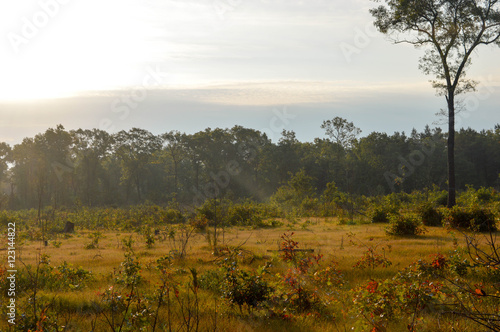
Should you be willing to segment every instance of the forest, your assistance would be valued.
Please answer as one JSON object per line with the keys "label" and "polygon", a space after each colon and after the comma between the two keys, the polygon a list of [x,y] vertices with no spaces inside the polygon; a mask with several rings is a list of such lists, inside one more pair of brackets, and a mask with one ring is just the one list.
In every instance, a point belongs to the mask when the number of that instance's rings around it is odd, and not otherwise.
{"label": "forest", "polygon": [[[146,130],[136,128],[112,134],[102,130],[66,130],[60,125],[12,146],[0,142],[0,174],[3,191],[0,207],[12,209],[41,209],[47,206],[56,208],[78,206],[124,206],[144,203],[165,204],[173,199],[193,209],[208,199],[225,198],[236,202],[248,199],[258,202],[267,202],[270,198],[283,199],[291,180],[302,181],[301,195],[314,200],[319,200],[332,185],[348,195],[371,196],[433,188],[446,189],[446,134],[438,128],[426,127],[421,133],[414,129],[409,135],[397,132],[390,134],[376,132],[357,138],[361,130],[346,120],[338,117],[324,122],[318,130],[321,135],[312,142],[299,142],[294,132],[284,130],[276,143],[260,131],[242,127],[208,129],[192,134],[171,131],[161,135],[154,135]],[[486,187],[498,187],[500,183],[500,125],[493,129],[478,131],[463,128],[456,132],[456,162],[457,188],[464,191],[468,185],[475,188]]]}
{"label": "forest", "polygon": [[191,135],[174,131],[159,135],[137,128],[112,134],[101,130],[66,130],[60,125],[12,147],[1,143],[2,189],[0,227],[6,241],[0,272],[1,309],[0,330],[5,331],[339,331],[500,331],[500,262],[497,239],[500,210],[500,125],[490,130],[462,129],[456,133],[457,199],[455,207],[447,208],[446,173],[446,135],[437,128],[390,135],[374,132],[359,138],[361,130],[338,116],[321,124],[325,136],[310,142],[298,142],[293,131],[284,131],[276,144],[256,130],[236,126],[230,129],[208,129]]}
{"label": "forest", "polygon": [[[301,142],[295,132],[281,127],[281,138],[274,142],[265,132],[240,126],[187,133],[171,130],[158,135],[137,127],[112,133],[102,129],[66,129],[60,124],[14,145],[0,142],[0,304],[0,331],[12,332],[239,331],[338,331],[375,332],[500,331],[500,249],[498,239],[500,208],[500,123],[482,131],[457,127],[459,112],[481,110],[485,119],[494,117],[495,61],[483,64],[492,78],[483,86],[490,91],[472,103],[460,95],[483,90],[479,82],[466,76],[479,48],[500,44],[500,4],[497,0],[465,1],[375,1],[376,7],[369,9],[375,29],[392,42],[424,49],[418,68],[435,79],[429,81],[448,106],[437,115],[445,118],[446,133],[440,127],[392,133],[374,132],[366,134],[347,119],[336,117],[319,123],[313,142]],[[380,46],[369,29],[354,24],[354,46],[331,37],[344,29],[330,21],[358,20],[355,10],[326,16],[326,3],[297,1],[301,6],[266,19],[270,8],[228,23],[231,37],[217,28],[219,38],[193,42],[188,35],[205,36],[191,29],[202,17],[179,10],[161,11],[159,6],[147,17],[139,6],[132,11],[152,28],[136,29],[123,4],[89,10],[102,15],[104,25],[94,31],[110,40],[82,46],[74,33],[48,45],[50,53],[33,53],[37,65],[9,66],[6,87],[19,84],[19,95],[28,100],[30,87],[38,93],[58,81],[57,70],[84,69],[86,73],[71,70],[71,80],[58,80],[69,88],[78,81],[86,81],[77,95],[129,82],[124,66],[137,67],[151,63],[151,59],[129,63],[120,58],[127,53],[147,53],[146,44],[164,45],[150,54],[170,67],[180,66],[168,84],[157,82],[158,91],[170,91],[170,85],[195,86],[197,81],[237,78],[237,82],[271,82],[288,77],[283,88],[268,91],[286,96],[289,82],[334,83],[337,90],[356,92],[356,98],[368,100],[366,91],[404,101],[406,113],[409,95],[400,91],[420,90],[413,96],[423,96],[419,81],[406,69],[392,79],[391,68],[399,54]],[[33,15],[33,23],[23,16],[24,26],[33,25],[33,36],[21,39],[24,45],[44,26],[60,11],[55,1]],[[323,105],[321,87],[303,91],[308,96],[301,105]],[[218,14],[237,9],[236,1],[212,3]],[[378,115],[390,123],[388,107],[393,101],[378,101]],[[128,85],[124,88],[148,97],[148,75],[140,87]],[[246,95],[245,89],[209,97],[211,108],[227,95]],[[348,64],[354,54],[364,52],[368,67]],[[38,79],[23,74],[37,66],[51,68]],[[92,40],[88,22],[76,20],[85,40]],[[166,35],[157,34],[171,18],[174,29]],[[99,66],[88,64],[97,55],[109,61]],[[142,30],[154,31],[154,36],[134,39]],[[104,83],[108,70],[120,84]],[[181,5],[187,8],[206,8],[195,2]],[[65,61],[46,61],[61,52]],[[330,46],[339,47],[344,59],[338,58]],[[244,21],[253,29],[245,30],[234,22]],[[197,58],[209,68],[192,66]],[[67,108],[63,115],[72,116],[76,110]],[[367,5],[351,2],[365,12]],[[87,73],[96,81],[87,86]],[[291,33],[277,35],[275,27]],[[119,16],[128,28],[116,24]],[[119,47],[120,35],[128,46]],[[115,57],[113,50],[127,50]],[[323,17],[329,21],[321,31]],[[302,70],[307,76],[295,76]]]}

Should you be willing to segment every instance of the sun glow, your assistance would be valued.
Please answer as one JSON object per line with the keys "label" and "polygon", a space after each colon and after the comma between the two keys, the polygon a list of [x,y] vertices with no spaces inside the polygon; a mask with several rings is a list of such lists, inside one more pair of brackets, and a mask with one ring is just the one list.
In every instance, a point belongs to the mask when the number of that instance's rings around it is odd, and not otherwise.
{"label": "sun glow", "polygon": [[77,94],[89,90],[113,89],[137,84],[141,72],[154,52],[154,44],[144,36],[150,37],[155,35],[154,29],[143,19],[145,8],[138,7],[133,1],[110,1],[102,2],[93,1],[79,2],[52,0],[52,7],[42,7],[40,4],[49,2],[34,3],[30,10],[21,10],[2,26],[7,37],[0,46],[0,52],[5,55],[4,61],[0,63],[0,99],[19,100],[65,97]]}

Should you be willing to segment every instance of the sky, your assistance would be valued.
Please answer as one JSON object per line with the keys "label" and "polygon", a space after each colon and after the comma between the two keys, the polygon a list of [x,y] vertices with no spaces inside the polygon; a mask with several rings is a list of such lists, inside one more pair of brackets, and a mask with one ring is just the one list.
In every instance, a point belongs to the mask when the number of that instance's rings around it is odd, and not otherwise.
{"label": "sky", "polygon": [[[424,51],[404,44],[396,44],[375,30],[369,10],[377,4],[368,0],[40,0],[8,1],[0,0],[0,110],[0,140],[13,145],[59,124],[68,129],[97,128],[112,132],[138,127],[158,134],[173,130],[192,133],[211,127],[228,128],[239,125],[263,131],[274,141],[279,139],[282,130],[293,130],[299,140],[306,141],[325,136],[320,124],[325,120],[340,116],[352,122],[366,134],[375,131],[389,133],[424,129],[425,125],[444,127],[437,113],[446,106],[444,97],[438,97],[428,81],[434,77],[426,76],[418,69],[418,60]],[[465,96],[466,109],[458,116],[458,126],[489,130],[500,121],[500,49],[493,47],[478,48],[467,76],[480,81],[478,92]]]}

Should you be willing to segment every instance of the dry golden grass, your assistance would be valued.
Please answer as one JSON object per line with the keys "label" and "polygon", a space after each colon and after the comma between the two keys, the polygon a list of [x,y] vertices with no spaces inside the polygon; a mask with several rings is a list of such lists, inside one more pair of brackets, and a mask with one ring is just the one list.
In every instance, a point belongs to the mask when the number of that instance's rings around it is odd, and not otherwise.
{"label": "dry golden grass", "polygon": [[[335,260],[351,288],[372,278],[389,278],[395,275],[397,271],[420,259],[428,259],[430,255],[440,252],[448,252],[454,248],[454,238],[446,229],[429,227],[424,235],[416,237],[394,237],[385,235],[384,224],[341,225],[335,220],[326,220],[314,218],[310,221],[305,219],[276,228],[268,229],[254,229],[246,227],[234,227],[219,231],[219,244],[229,246],[240,247],[254,254],[253,268],[278,254],[269,251],[278,249],[281,235],[286,232],[294,232],[294,240],[299,241],[299,249],[314,249],[315,253],[322,253],[326,261]],[[57,266],[66,261],[76,267],[80,266],[94,274],[96,280],[83,290],[72,292],[44,292],[42,296],[57,298],[59,304],[54,308],[66,308],[71,318],[66,331],[89,331],[90,312],[78,313],[84,302],[88,307],[97,297],[96,292],[105,289],[113,284],[112,275],[114,269],[119,269],[125,253],[122,240],[132,237],[134,241],[133,248],[142,266],[141,275],[150,282],[144,288],[155,286],[159,281],[158,274],[154,267],[157,259],[166,255],[177,247],[167,238],[157,239],[152,249],[147,247],[143,236],[135,233],[103,231],[97,249],[85,249],[94,232],[85,230],[78,231],[67,239],[61,236],[50,242],[48,247],[41,246],[39,242],[25,242],[18,254],[23,263],[35,265],[38,254],[42,253],[50,256],[51,266]],[[290,324],[286,322],[271,320],[259,314],[244,314],[228,306],[222,299],[218,299],[218,313],[214,314],[213,296],[203,293],[200,298],[201,310],[202,330],[212,330],[216,316],[218,331],[260,331],[343,331],[345,327],[341,321],[309,318]],[[187,270],[194,266],[201,273],[206,270],[214,268],[215,257],[204,233],[195,233],[189,242],[186,259],[175,262],[176,268]],[[369,246],[392,262],[390,267],[363,270],[353,269],[353,265],[360,259]],[[468,326],[469,323],[454,319],[446,322],[441,331],[447,331],[460,326]],[[98,323],[97,331],[107,331],[105,324],[101,319]],[[433,317],[429,315],[429,326],[437,326],[439,322],[433,322]],[[60,248],[55,248],[52,241],[60,241]],[[394,331],[404,327],[394,323]],[[0,324],[0,329],[6,328],[4,320]],[[188,281],[189,277],[187,271],[185,276],[181,277]],[[166,319],[163,311],[161,318]]]}

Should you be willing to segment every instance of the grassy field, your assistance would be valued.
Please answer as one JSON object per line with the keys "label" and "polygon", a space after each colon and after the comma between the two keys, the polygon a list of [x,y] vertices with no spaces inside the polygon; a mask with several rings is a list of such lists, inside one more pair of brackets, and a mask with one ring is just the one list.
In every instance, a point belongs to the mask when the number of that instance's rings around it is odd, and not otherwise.
{"label": "grassy field", "polygon": [[[173,226],[159,228],[160,233],[153,237],[138,233],[81,230],[69,235],[60,234],[48,241],[48,247],[26,237],[17,249],[18,280],[17,305],[17,327],[7,324],[7,318],[0,320],[0,331],[28,330],[51,331],[339,331],[479,331],[479,326],[447,310],[435,311],[419,296],[414,313],[400,317],[400,308],[387,309],[389,302],[371,311],[371,296],[377,295],[377,301],[392,301],[391,282],[398,273],[417,261],[436,262],[436,254],[442,254],[451,261],[450,255],[465,244],[464,239],[442,227],[427,227],[425,234],[414,237],[394,237],[386,235],[384,224],[339,225],[336,219],[311,218],[288,223],[276,228],[254,229],[247,227],[233,227],[218,231],[218,252],[214,253],[213,232],[182,230]],[[228,286],[237,283],[242,287],[258,287],[263,282],[274,290],[258,303],[245,302],[241,306],[234,298],[235,289]],[[314,253],[300,252],[288,260],[281,251],[285,232],[293,240],[295,249],[313,249]],[[480,274],[470,274],[468,281],[481,282]],[[382,293],[384,280],[388,281],[386,293]],[[496,310],[495,303],[490,303],[488,309]],[[186,244],[185,256],[182,255],[182,244]],[[227,281],[233,277],[238,281],[232,284]],[[29,326],[29,321],[36,322],[37,326]],[[265,274],[259,267],[267,266]]]}

